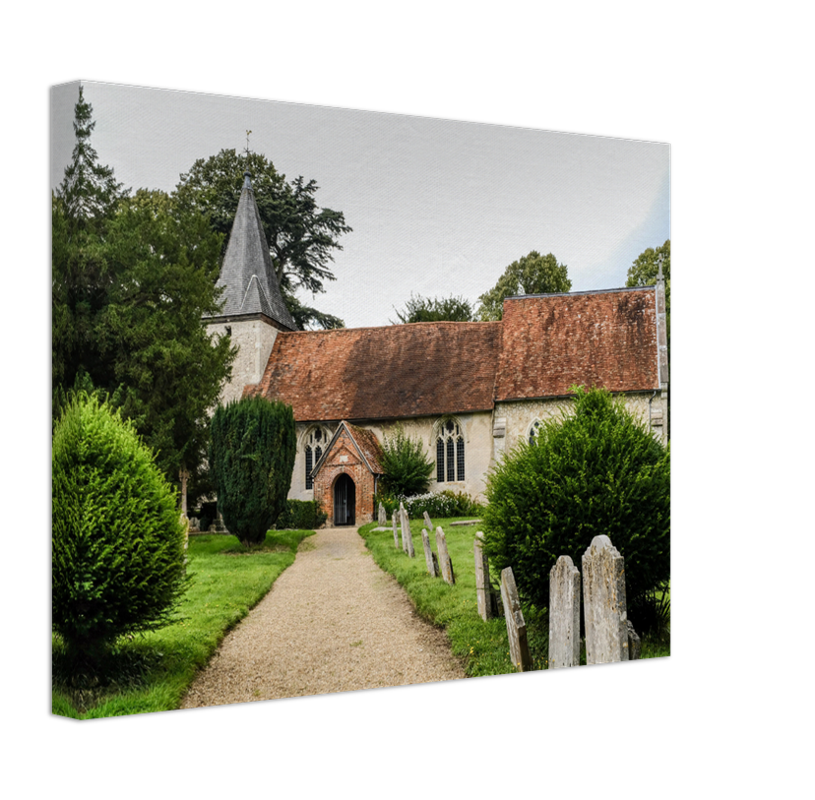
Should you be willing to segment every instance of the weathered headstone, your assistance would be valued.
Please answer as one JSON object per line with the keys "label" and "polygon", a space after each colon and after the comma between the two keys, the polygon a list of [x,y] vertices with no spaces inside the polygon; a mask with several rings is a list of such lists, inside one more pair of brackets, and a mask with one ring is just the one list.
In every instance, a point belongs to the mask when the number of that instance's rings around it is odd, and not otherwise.
{"label": "weathered headstone", "polygon": [[397,520],[396,522],[397,515],[395,511],[392,514],[392,522],[394,542],[396,548],[398,549],[400,545],[399,544],[399,540],[397,530]]}
{"label": "weathered headstone", "polygon": [[432,531],[433,530],[433,526],[428,513],[426,510],[423,513],[423,515],[424,521],[427,527],[428,531]]}
{"label": "weathered headstone", "polygon": [[415,552],[411,535],[409,518],[407,513],[402,507],[401,514],[401,519],[403,542],[403,546],[405,551],[411,558],[415,556]]}
{"label": "weathered headstone", "polygon": [[455,579],[451,560],[448,550],[445,535],[441,527],[436,527],[436,541],[439,561],[442,577],[449,585],[455,585]]}
{"label": "weathered headstone", "polygon": [[428,572],[432,577],[438,577],[437,562],[432,551],[430,543],[428,531],[423,528],[421,533],[423,546]]}
{"label": "weathered headstone", "polygon": [[586,665],[607,663],[629,660],[624,560],[606,535],[595,536],[582,558],[583,574],[583,594],[586,641]]}
{"label": "weathered headstone", "polygon": [[378,522],[380,526],[386,526],[386,511],[384,506],[380,501],[378,511]]}
{"label": "weathered headstone", "polygon": [[529,650],[526,627],[521,608],[514,577],[511,567],[506,567],[501,573],[501,595],[503,604],[512,662],[518,671],[530,671],[532,667],[532,661]]}
{"label": "weathered headstone", "polygon": [[578,666],[580,662],[580,573],[569,556],[560,556],[550,571],[549,632],[549,669]]}
{"label": "weathered headstone", "polygon": [[636,660],[641,658],[641,641],[630,620],[627,621],[629,652],[629,660]]}
{"label": "weathered headstone", "polygon": [[481,544],[484,538],[483,532],[479,531],[476,535],[474,543],[475,573],[478,612],[485,622],[492,617],[491,589],[490,585],[488,560],[483,551]]}

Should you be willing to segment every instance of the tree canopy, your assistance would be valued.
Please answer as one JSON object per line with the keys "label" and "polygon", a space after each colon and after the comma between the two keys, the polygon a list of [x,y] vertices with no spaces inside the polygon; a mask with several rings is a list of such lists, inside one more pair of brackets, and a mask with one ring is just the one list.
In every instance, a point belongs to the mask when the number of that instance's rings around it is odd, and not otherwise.
{"label": "tree canopy", "polygon": [[461,322],[474,321],[474,311],[470,302],[461,297],[451,296],[447,298],[427,298],[412,294],[403,311],[395,310],[398,320],[397,324],[403,324],[419,322],[450,321],[456,321]]}
{"label": "tree canopy", "polygon": [[231,229],[244,181],[244,172],[248,169],[272,261],[284,300],[297,325],[304,330],[312,327],[335,328],[344,326],[343,320],[304,304],[296,296],[296,290],[304,290],[314,295],[325,292],[324,283],[336,279],[330,267],[335,251],[343,249],[338,237],[353,230],[346,224],[343,213],[318,206],[315,197],[319,187],[314,180],[307,181],[301,176],[290,182],[276,170],[272,162],[259,153],[240,155],[233,149],[225,149],[207,159],[198,159],[187,173],[182,174],[173,196],[181,209],[197,211],[205,216],[213,230],[224,235],[224,245]]}
{"label": "tree canopy", "polygon": [[[52,366],[53,412],[55,422],[74,387],[100,391],[129,419],[157,455],[157,462],[170,481],[177,483],[179,469],[185,465],[192,475],[191,492],[194,496],[198,479],[204,479],[203,463],[208,441],[208,411],[216,402],[224,381],[229,377],[235,352],[227,338],[211,341],[200,318],[219,311],[217,280],[222,239],[198,212],[181,209],[168,194],[156,191],[110,194],[109,202],[89,183],[66,179],[52,199]],[[96,155],[86,140],[80,152],[82,165],[74,157],[65,176],[86,173],[105,176],[109,190],[116,186],[111,169],[99,167]],[[80,95],[76,113],[83,121],[81,131],[90,130],[90,107]],[[92,199],[82,198],[79,185],[87,187]],[[69,187],[75,198],[69,202]]]}
{"label": "tree canopy", "polygon": [[542,256],[536,251],[531,251],[529,254],[511,263],[505,270],[494,287],[480,296],[478,312],[479,318],[484,321],[503,319],[503,301],[508,297],[524,294],[536,294],[569,292],[571,288],[571,281],[568,277],[566,264],[559,264],[553,253]]}

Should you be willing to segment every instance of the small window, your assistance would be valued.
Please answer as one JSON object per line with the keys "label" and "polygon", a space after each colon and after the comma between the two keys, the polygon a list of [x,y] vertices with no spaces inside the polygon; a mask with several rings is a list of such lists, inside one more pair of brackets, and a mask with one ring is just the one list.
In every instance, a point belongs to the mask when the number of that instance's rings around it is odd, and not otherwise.
{"label": "small window", "polygon": [[529,432],[529,444],[534,446],[536,440],[541,423],[538,419],[531,424]]}

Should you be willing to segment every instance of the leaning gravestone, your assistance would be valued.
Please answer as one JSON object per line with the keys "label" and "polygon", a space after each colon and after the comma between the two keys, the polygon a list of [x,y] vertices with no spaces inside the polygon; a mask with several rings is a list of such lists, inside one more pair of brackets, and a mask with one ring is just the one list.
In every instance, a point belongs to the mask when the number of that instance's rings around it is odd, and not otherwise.
{"label": "leaning gravestone", "polygon": [[477,601],[478,612],[484,621],[492,618],[491,585],[490,587],[488,560],[483,551],[481,544],[484,538],[483,532],[479,531],[476,535],[474,543],[475,570]]}
{"label": "leaning gravestone", "polygon": [[427,527],[428,531],[432,531],[433,529],[432,523],[429,516],[427,511],[425,510],[423,514],[424,521]]}
{"label": "leaning gravestone", "polygon": [[578,666],[580,658],[580,574],[569,556],[560,556],[550,572],[549,635],[549,669]]}
{"label": "leaning gravestone", "polygon": [[438,577],[437,561],[436,560],[430,544],[429,535],[427,530],[423,528],[421,533],[423,546],[428,572],[432,577]]}
{"label": "leaning gravestone", "polygon": [[378,511],[378,520],[379,526],[386,526],[386,511],[383,504],[380,501]]}
{"label": "leaning gravestone", "polygon": [[397,530],[396,512],[394,511],[392,515],[392,522],[394,542],[396,548],[399,549],[399,542]]}
{"label": "leaning gravestone", "polygon": [[404,549],[411,558],[416,556],[411,535],[409,518],[407,513],[402,507],[401,514],[401,518],[403,542]]}
{"label": "leaning gravestone", "polygon": [[448,550],[445,535],[441,527],[436,527],[436,541],[441,572],[443,578],[449,585],[455,585],[455,578],[451,559]]}
{"label": "leaning gravestone", "polygon": [[624,567],[624,559],[605,534],[593,537],[591,544],[582,557],[583,575],[583,594],[586,641],[586,665],[608,663],[629,660],[628,635]]}
{"label": "leaning gravestone", "polygon": [[518,671],[530,671],[532,667],[532,661],[529,650],[525,621],[521,609],[514,577],[511,567],[507,567],[501,573],[501,593],[503,604],[510,649],[511,660]]}
{"label": "leaning gravestone", "polygon": [[637,660],[641,658],[641,641],[630,620],[628,620],[627,623],[628,636],[629,652],[629,660]]}

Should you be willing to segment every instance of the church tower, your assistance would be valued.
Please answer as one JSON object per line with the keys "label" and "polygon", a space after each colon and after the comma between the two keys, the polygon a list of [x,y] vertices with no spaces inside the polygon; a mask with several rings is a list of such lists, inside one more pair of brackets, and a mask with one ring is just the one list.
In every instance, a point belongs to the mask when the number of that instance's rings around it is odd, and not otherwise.
{"label": "church tower", "polygon": [[283,300],[278,281],[272,265],[267,241],[251,184],[251,174],[247,171],[219,277],[216,286],[225,288],[222,296],[223,308],[219,315],[204,318],[210,335],[228,335],[239,350],[233,367],[231,380],[223,389],[219,402],[224,403],[241,397],[245,385],[257,383],[261,380],[278,331],[294,331],[296,326]]}

